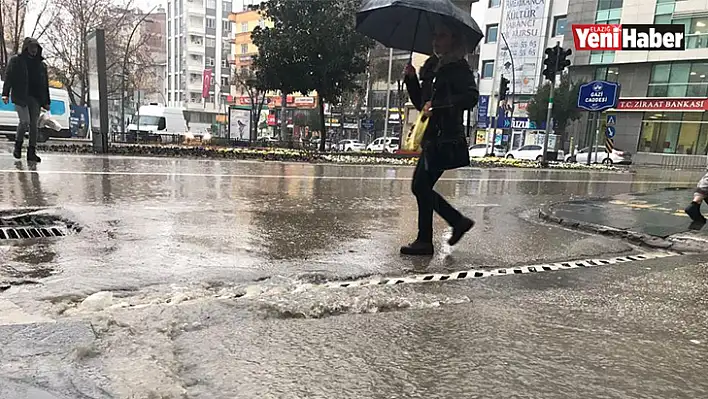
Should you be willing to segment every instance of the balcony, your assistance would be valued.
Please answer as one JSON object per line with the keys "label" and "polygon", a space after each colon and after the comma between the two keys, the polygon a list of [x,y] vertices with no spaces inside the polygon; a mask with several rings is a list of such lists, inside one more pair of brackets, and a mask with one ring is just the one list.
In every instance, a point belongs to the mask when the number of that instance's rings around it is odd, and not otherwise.
{"label": "balcony", "polygon": [[204,35],[205,33],[205,28],[204,24],[190,23],[189,23],[187,27],[187,32],[191,34]]}
{"label": "balcony", "polygon": [[203,0],[189,0],[185,3],[187,4],[186,9],[189,14],[196,15],[205,15],[206,11]]}

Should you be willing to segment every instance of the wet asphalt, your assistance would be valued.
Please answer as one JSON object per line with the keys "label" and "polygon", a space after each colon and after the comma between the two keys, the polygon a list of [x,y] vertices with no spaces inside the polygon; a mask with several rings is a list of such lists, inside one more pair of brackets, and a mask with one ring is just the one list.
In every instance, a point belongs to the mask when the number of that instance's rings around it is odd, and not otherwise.
{"label": "wet asphalt", "polygon": [[[0,207],[47,207],[49,212],[75,221],[83,227],[79,234],[51,240],[0,245],[0,286],[9,287],[0,293],[0,398],[464,398],[695,398],[708,396],[706,283],[708,278],[705,255],[681,256],[607,266],[484,279],[331,290],[311,286],[322,281],[481,269],[624,255],[643,251],[622,241],[576,232],[541,223],[536,216],[540,205],[580,197],[601,197],[694,185],[703,171],[640,170],[636,173],[466,169],[447,173],[437,189],[478,225],[455,249],[445,246],[447,228],[436,219],[437,256],[426,260],[398,256],[398,247],[415,237],[415,202],[409,190],[412,167],[348,166],[44,154],[44,162],[34,168],[0,154]],[[110,291],[113,298],[104,303],[81,302],[98,291]]]}

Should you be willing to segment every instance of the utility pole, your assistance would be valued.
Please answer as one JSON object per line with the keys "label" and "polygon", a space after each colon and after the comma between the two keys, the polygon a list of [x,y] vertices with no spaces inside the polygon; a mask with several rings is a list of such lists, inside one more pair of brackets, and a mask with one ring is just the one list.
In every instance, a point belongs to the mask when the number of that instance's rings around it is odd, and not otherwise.
{"label": "utility pole", "polygon": [[393,48],[390,48],[389,51],[388,78],[386,84],[386,105],[385,116],[383,137],[384,139],[384,153],[386,149],[385,140],[387,136],[388,127],[389,123],[390,103],[390,86],[392,78],[393,51]]}
{"label": "utility pole", "polygon": [[557,42],[555,47],[546,49],[544,53],[548,56],[544,61],[546,68],[543,72],[543,74],[551,83],[550,89],[545,132],[543,148],[543,158],[542,163],[545,167],[548,163],[548,148],[549,136],[552,131],[552,116],[556,75],[558,68],[559,57],[562,50],[560,46],[560,42]]}

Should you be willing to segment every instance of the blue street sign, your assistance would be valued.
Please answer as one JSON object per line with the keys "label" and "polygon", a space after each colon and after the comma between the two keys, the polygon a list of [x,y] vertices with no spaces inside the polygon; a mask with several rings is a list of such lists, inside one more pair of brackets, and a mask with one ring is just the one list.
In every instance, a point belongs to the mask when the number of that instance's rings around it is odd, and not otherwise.
{"label": "blue street sign", "polygon": [[577,107],[589,111],[598,112],[617,107],[618,98],[620,86],[617,83],[604,81],[593,81],[581,86],[578,94]]}
{"label": "blue street sign", "polygon": [[489,95],[481,95],[478,100],[477,115],[477,128],[487,128],[489,124],[488,108],[489,106]]}
{"label": "blue street sign", "polygon": [[616,125],[616,116],[614,115],[607,115],[606,125],[608,126],[612,126]]}
{"label": "blue street sign", "polygon": [[372,120],[363,120],[362,119],[361,124],[362,129],[369,131],[372,131],[374,128],[374,121]]}
{"label": "blue street sign", "polygon": [[616,128],[613,126],[607,126],[606,132],[605,133],[607,138],[614,138],[616,134]]}

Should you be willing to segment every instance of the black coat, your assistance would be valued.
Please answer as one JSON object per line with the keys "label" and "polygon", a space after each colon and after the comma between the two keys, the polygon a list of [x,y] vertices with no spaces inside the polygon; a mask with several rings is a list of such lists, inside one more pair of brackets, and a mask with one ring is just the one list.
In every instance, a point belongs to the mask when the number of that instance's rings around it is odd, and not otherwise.
{"label": "black coat", "polygon": [[36,56],[40,64],[38,76],[29,76],[27,63],[30,57],[26,54],[28,45],[33,41],[37,43],[35,39],[27,38],[23,44],[22,52],[12,57],[8,63],[2,93],[3,97],[11,96],[12,102],[17,105],[22,106],[27,106],[28,84],[30,80],[36,80],[40,85],[41,98],[37,98],[39,105],[49,110],[50,100],[47,69],[42,56],[42,47],[38,45],[38,52]]}
{"label": "black coat", "polygon": [[411,101],[417,110],[421,112],[426,102],[431,101],[432,105],[432,114],[422,142],[423,154],[430,169],[448,170],[470,165],[468,149],[463,122],[464,112],[475,107],[478,101],[479,94],[476,84],[476,79],[467,61],[463,59],[445,64],[435,71],[438,59],[434,56],[429,58],[421,68],[419,81],[417,77],[406,77],[405,81]]}

